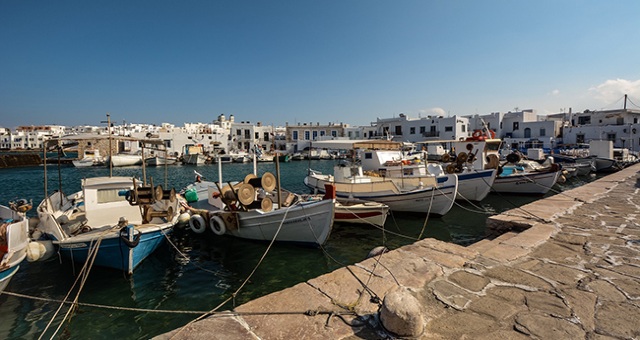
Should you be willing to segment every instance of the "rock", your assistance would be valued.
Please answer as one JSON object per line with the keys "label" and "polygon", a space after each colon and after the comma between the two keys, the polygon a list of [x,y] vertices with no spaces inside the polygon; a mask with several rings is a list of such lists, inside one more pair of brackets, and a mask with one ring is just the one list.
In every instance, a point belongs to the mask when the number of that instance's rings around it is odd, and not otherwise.
{"label": "rock", "polygon": [[383,303],[380,312],[380,319],[385,329],[401,337],[418,337],[424,332],[425,322],[418,300],[411,294],[407,288],[400,287],[392,290],[384,297]]}

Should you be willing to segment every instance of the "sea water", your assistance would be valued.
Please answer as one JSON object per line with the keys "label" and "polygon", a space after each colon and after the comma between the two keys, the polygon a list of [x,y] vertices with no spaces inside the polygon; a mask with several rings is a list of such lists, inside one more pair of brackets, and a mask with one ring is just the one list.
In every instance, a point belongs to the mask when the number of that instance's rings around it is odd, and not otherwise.
{"label": "sea water", "polygon": [[[0,339],[22,339],[37,338],[47,329],[43,337],[48,339],[55,333],[57,337],[72,339],[116,338],[121,339],[146,339],[178,328],[201,315],[186,313],[210,311],[229,299],[218,311],[229,310],[245,302],[363,260],[372,248],[383,245],[391,250],[413,242],[421,237],[468,245],[485,237],[485,221],[487,216],[517,207],[541,198],[492,194],[480,203],[455,205],[447,215],[438,218],[412,214],[393,213],[388,217],[384,231],[371,226],[351,224],[335,224],[329,240],[321,249],[276,244],[259,263],[269,244],[210,234],[195,235],[188,230],[176,230],[170,240],[144,261],[130,277],[119,271],[94,267],[81,288],[71,289],[76,281],[80,267],[55,257],[47,262],[24,262],[5,291],[40,298],[34,299],[3,294],[0,299]],[[28,216],[35,216],[35,206],[44,198],[44,166],[0,170],[0,202],[5,205],[12,200],[23,198],[33,200],[34,208]],[[176,166],[146,168],[146,175],[157,185],[178,190],[193,182],[195,170],[209,180],[218,181],[218,165]],[[79,168],[49,164],[47,168],[47,185],[49,193],[61,189],[66,195],[79,190],[81,178],[109,175],[108,167]],[[310,192],[302,183],[308,168],[330,173],[336,161],[294,161],[280,164],[281,184],[283,188],[300,193]],[[254,170],[251,163],[222,164],[223,181],[239,181]],[[79,293],[78,301],[83,304],[67,317],[68,304],[55,316],[61,302],[69,294],[70,301]],[[142,176],[142,167],[113,168],[113,176]],[[555,192],[584,184],[594,178],[571,178],[565,183],[554,187]],[[275,173],[275,163],[258,163],[258,176],[267,171]],[[237,295],[233,295],[257,266],[256,270]]]}

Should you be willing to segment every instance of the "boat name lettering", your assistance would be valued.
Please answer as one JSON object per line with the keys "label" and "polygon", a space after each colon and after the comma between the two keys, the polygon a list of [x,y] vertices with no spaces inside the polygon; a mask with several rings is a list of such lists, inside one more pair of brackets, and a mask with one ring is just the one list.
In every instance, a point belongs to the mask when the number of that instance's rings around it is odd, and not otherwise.
{"label": "boat name lettering", "polygon": [[287,224],[294,223],[302,222],[308,220],[308,218],[306,217],[303,217],[295,219],[285,221],[283,224]]}

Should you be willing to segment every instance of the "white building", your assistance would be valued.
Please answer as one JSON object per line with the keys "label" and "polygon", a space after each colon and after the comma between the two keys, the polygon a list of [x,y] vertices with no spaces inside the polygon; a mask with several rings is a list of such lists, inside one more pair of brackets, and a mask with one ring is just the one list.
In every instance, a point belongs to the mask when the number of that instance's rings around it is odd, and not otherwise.
{"label": "white building", "polygon": [[467,117],[462,117],[455,115],[450,117],[438,116],[430,116],[418,118],[409,118],[404,114],[400,114],[399,117],[379,119],[374,123],[377,129],[374,138],[391,138],[396,141],[409,142],[418,142],[428,140],[458,140],[469,136],[468,132],[469,120]]}
{"label": "white building", "polygon": [[569,119],[570,125],[564,128],[563,133],[563,141],[565,145],[573,145],[577,144],[588,143],[593,140],[608,140],[613,142],[614,147],[619,148],[628,148],[632,151],[636,150],[640,150],[640,110],[618,109],[614,110],[594,111],[586,110],[580,113],[571,113]]}

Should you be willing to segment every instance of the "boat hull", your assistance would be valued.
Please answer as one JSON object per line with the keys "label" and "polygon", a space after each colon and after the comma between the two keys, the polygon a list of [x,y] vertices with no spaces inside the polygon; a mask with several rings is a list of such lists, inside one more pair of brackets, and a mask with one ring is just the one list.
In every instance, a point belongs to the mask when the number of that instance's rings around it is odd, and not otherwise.
{"label": "boat hull", "polygon": [[243,212],[238,212],[239,225],[237,229],[227,229],[227,234],[241,238],[260,241],[270,241],[274,239],[278,242],[284,242],[312,246],[319,246],[324,244],[328,238],[332,229],[334,213],[334,200],[323,200],[322,201],[300,202],[293,206],[275,210],[265,213],[259,210]]}
{"label": "boat hull", "polygon": [[5,270],[1,271],[0,272],[0,294],[6,288],[9,283],[11,279],[19,269],[19,265],[11,267]]}
{"label": "boat hull", "polygon": [[[336,196],[339,201],[346,202],[371,201],[386,204],[392,211],[424,213],[444,216],[451,208],[455,199],[458,186],[457,177],[453,183],[440,185],[437,187],[430,187],[418,188],[407,191],[397,191],[391,190],[392,186],[386,185],[383,189],[379,182],[373,183],[345,183],[331,181],[332,176],[313,174],[306,177],[304,181],[305,185],[317,192],[325,193],[325,187],[335,185],[336,187]],[[348,189],[343,191],[342,187]]]}
{"label": "boat hull", "polygon": [[130,166],[141,165],[142,163],[142,156],[138,155],[124,155],[120,154],[118,155],[114,155],[110,157],[110,161],[113,167],[118,167]]}
{"label": "boat hull", "polygon": [[506,176],[497,176],[492,187],[495,192],[501,193],[524,194],[537,194],[542,195],[546,194],[557,181],[562,171],[548,171],[546,172],[516,173]]}
{"label": "boat hull", "polygon": [[206,157],[202,154],[186,154],[188,155],[184,155],[183,162],[184,164],[193,165],[201,165],[205,164],[206,160]]}
{"label": "boat hull", "polygon": [[368,224],[378,226],[384,226],[389,211],[389,207],[383,204],[372,202],[352,204],[342,204],[337,202],[335,207],[334,220],[336,222],[363,224]]}
{"label": "boat hull", "polygon": [[458,188],[456,196],[456,200],[481,201],[490,193],[494,182],[496,178],[497,171],[494,168],[489,170],[473,170],[470,172],[466,172],[458,174]]}
{"label": "boat hull", "polygon": [[[165,235],[171,234],[171,227],[168,226],[163,229],[157,228],[153,228],[156,230],[141,231],[139,242],[135,247],[130,247],[126,243],[120,236],[119,232],[112,233],[102,238],[93,265],[125,271],[129,274],[132,274],[139,264],[158,248],[165,241]],[[98,239],[96,236],[91,238],[79,239],[75,238],[71,240],[60,242],[54,242],[58,247],[60,254],[67,259],[80,264],[84,264],[89,257],[91,248],[95,245]]]}

